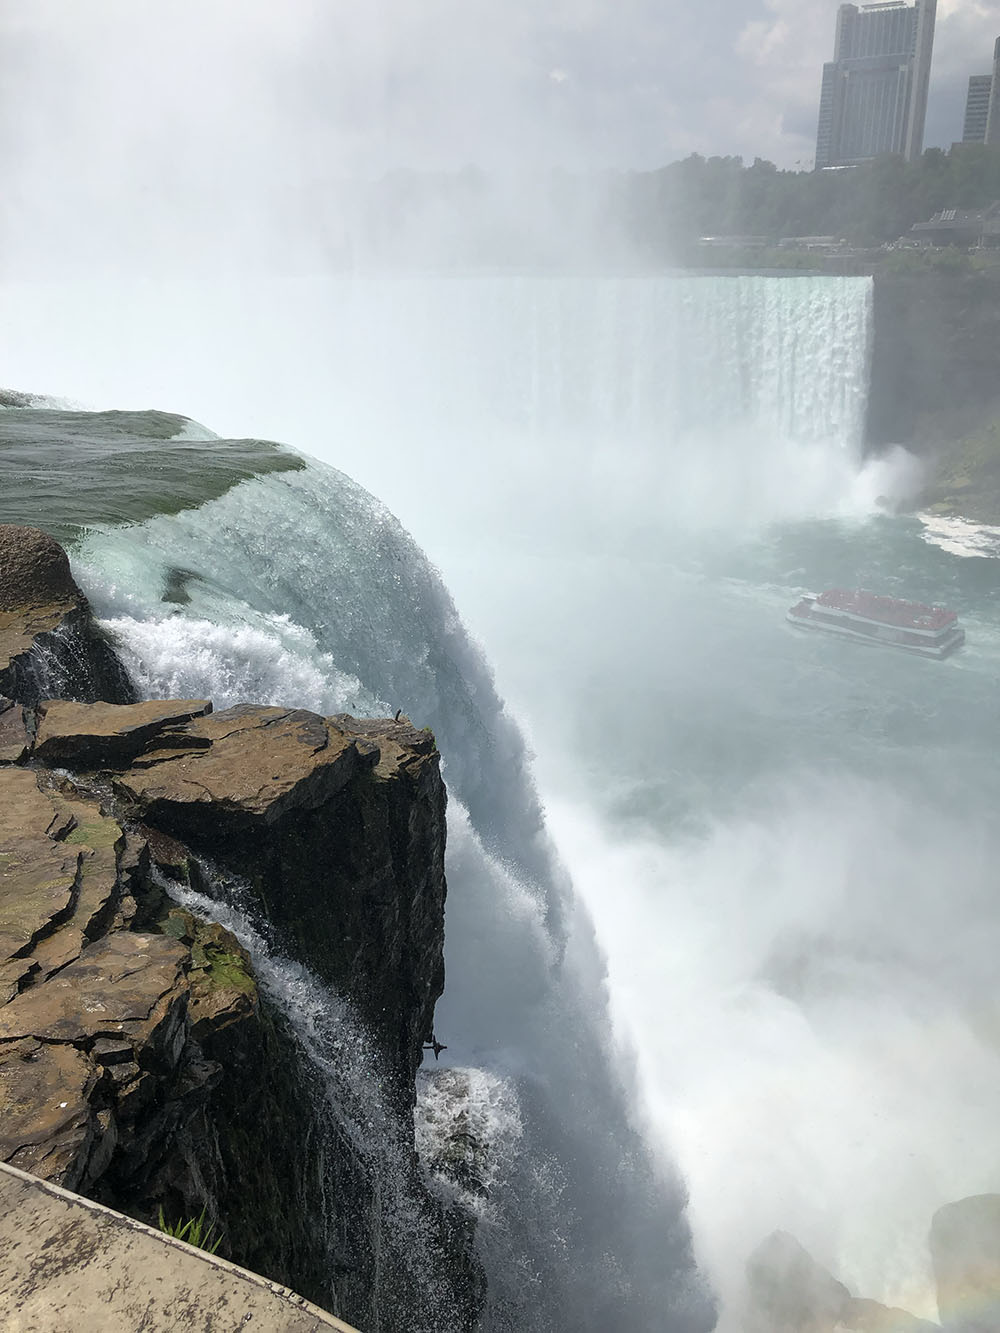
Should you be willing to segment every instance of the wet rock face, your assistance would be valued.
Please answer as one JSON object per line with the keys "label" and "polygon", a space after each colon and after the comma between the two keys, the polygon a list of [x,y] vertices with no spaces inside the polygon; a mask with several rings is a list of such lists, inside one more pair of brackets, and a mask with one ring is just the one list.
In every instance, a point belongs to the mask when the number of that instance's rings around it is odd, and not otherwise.
{"label": "wet rock face", "polygon": [[134,700],[135,692],[113,650],[92,619],[87,602],[72,576],[67,556],[59,544],[39,529],[0,524],[0,694],[29,706],[48,696],[88,700],[103,699],[123,703]]}
{"label": "wet rock face", "polygon": [[412,1108],[414,1076],[433,1025],[433,1005],[443,989],[444,833],[445,794],[433,737],[403,721],[362,721],[342,715],[325,719],[303,710],[242,706],[165,727],[127,771],[113,779],[117,796],[136,818],[182,840],[245,877],[257,895],[261,910],[279,930],[282,947],[351,999],[381,1043],[401,1102]]}

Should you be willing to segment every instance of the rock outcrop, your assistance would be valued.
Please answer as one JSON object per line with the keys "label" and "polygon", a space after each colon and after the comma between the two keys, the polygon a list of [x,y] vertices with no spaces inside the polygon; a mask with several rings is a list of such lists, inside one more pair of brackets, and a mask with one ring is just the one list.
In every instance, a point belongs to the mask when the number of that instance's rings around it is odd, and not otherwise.
{"label": "rock outcrop", "polygon": [[814,1260],[792,1235],[775,1231],[756,1249],[747,1264],[747,1297],[744,1325],[746,1333],[840,1333],[849,1329],[861,1333],[933,1333],[939,1326],[919,1319],[903,1310],[888,1307],[872,1300],[854,1297],[848,1288]]}
{"label": "rock outcrop", "polygon": [[0,695],[34,704],[44,697],[129,702],[136,698],[130,682],[108,641],[92,620],[87,601],[72,577],[67,556],[59,544],[39,529],[0,524]]}
{"label": "rock outcrop", "polygon": [[[212,890],[213,876],[237,880],[280,951],[299,960],[342,995],[371,1042],[370,1074],[403,1146],[402,1168],[436,1267],[434,1281],[463,1326],[472,1328],[483,1290],[468,1217],[425,1192],[412,1151],[414,1076],[443,983],[444,791],[433,737],[402,720],[369,721],[249,705],[214,713],[208,700],[99,702],[94,660],[114,662],[64,564],[37,533],[8,529],[0,534],[3,674],[9,694],[0,698],[0,1159],[146,1221],[204,1215],[222,1234],[225,1255],[290,1287],[361,1327],[402,1328],[409,1279],[374,1199],[384,1185],[372,1178],[373,1163],[316,1090],[316,1074],[282,1012],[261,988],[248,953],[227,929],[175,901],[181,889]],[[74,698],[39,697],[51,675],[42,659],[53,641],[99,647],[76,659]],[[31,584],[30,594],[11,589],[14,573]]]}
{"label": "rock outcrop", "polygon": [[1000,1326],[1000,1194],[986,1194],[967,1198],[945,1205],[934,1214],[929,1238],[937,1287],[940,1318],[945,1329],[959,1333],[994,1333]]}

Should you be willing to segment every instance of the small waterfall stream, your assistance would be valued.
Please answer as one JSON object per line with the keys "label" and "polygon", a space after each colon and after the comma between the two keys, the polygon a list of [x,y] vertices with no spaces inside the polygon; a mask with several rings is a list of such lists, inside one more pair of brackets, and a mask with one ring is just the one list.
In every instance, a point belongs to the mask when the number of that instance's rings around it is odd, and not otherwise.
{"label": "small waterfall stream", "polygon": [[[302,1062],[302,1081],[314,1098],[313,1120],[318,1128],[317,1140],[305,1149],[327,1161],[344,1151],[341,1138],[358,1162],[372,1191],[366,1227],[380,1242],[374,1257],[372,1311],[377,1322],[363,1333],[406,1328],[414,1333],[461,1333],[462,1325],[446,1283],[441,1278],[441,1257],[434,1222],[415,1188],[409,1128],[401,1123],[386,1094],[379,1051],[348,1002],[302,965],[280,953],[270,938],[266,923],[254,921],[246,905],[249,899],[238,880],[202,863],[198,879],[212,891],[209,895],[164,879],[159,882],[177,904],[206,920],[224,925],[250,954],[264,1003],[273,1009],[292,1036]],[[325,1198],[327,1217],[316,1217],[316,1227],[325,1228],[333,1288],[343,1258],[338,1252],[338,1234],[344,1228],[343,1199]]]}

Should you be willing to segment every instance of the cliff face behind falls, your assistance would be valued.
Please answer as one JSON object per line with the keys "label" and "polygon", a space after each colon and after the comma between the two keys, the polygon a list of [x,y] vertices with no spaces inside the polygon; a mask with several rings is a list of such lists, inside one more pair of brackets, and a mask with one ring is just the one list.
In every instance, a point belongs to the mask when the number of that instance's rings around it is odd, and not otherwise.
{"label": "cliff face behind falls", "polygon": [[899,443],[925,460],[924,491],[917,504],[988,523],[1000,523],[1000,273],[972,271],[959,273],[876,274],[874,286],[874,324],[867,434],[868,449],[877,453]]}
{"label": "cliff face behind falls", "polygon": [[[366,721],[274,707],[239,706],[215,713],[209,700],[138,701],[111,647],[98,630],[59,545],[38,530],[0,525],[0,1159],[152,1223],[206,1215],[226,1257],[283,1283],[365,1330],[472,1327],[483,1296],[470,1217],[431,1193],[418,1175],[413,1147],[414,1078],[443,985],[445,795],[434,738],[403,720]],[[301,986],[309,1023],[297,1028],[259,966],[276,960],[285,987]],[[230,928],[235,912],[261,932],[262,954],[249,953]]]}

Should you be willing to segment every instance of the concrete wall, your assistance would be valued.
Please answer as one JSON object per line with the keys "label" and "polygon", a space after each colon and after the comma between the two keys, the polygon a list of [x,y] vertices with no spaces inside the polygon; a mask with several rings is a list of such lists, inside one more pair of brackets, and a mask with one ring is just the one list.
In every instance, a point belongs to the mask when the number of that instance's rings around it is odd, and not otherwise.
{"label": "concrete wall", "polygon": [[286,1289],[100,1205],[0,1163],[0,1329],[5,1333],[172,1333],[320,1333],[330,1329],[351,1333],[356,1331]]}

